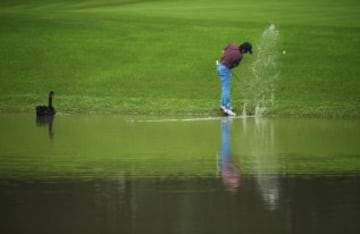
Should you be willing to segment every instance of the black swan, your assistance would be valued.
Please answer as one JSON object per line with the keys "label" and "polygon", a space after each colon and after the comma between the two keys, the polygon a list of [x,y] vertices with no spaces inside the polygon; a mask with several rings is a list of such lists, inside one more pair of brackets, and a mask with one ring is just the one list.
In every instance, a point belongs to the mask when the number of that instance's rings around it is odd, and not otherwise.
{"label": "black swan", "polygon": [[54,116],[56,112],[55,109],[52,104],[52,100],[54,95],[54,92],[52,91],[49,92],[48,102],[48,106],[36,106],[36,115],[39,116]]}

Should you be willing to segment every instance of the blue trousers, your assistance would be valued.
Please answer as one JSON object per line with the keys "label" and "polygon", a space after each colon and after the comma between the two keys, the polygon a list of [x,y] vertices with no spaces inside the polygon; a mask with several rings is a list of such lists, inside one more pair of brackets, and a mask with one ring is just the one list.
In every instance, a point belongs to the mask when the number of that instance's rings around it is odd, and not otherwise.
{"label": "blue trousers", "polygon": [[227,67],[220,63],[217,66],[217,70],[219,78],[221,82],[221,98],[220,105],[226,108],[226,109],[230,109],[231,106],[230,101],[230,94],[231,74],[231,70]]}

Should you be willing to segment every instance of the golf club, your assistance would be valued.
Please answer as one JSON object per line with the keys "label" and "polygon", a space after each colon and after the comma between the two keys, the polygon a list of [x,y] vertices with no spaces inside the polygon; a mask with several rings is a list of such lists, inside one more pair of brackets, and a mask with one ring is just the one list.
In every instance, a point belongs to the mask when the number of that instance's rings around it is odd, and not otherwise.
{"label": "golf club", "polygon": [[239,81],[241,79],[237,76],[239,75],[236,75],[236,72],[235,74],[232,70],[231,72],[232,76],[236,77],[234,78]]}

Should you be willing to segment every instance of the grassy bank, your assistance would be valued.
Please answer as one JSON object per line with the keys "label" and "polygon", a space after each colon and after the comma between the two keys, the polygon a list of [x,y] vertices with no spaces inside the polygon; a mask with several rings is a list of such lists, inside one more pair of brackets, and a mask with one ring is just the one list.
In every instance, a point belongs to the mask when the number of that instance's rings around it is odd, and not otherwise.
{"label": "grassy bank", "polygon": [[256,104],[255,96],[261,86],[254,85],[253,63],[264,31],[271,22],[278,26],[279,34],[277,43],[272,52],[276,57],[277,78],[271,84],[274,88],[272,104],[266,106],[268,113],[278,115],[360,117],[360,71],[359,65],[360,35],[360,4],[354,0],[335,2],[331,0],[307,0],[295,1],[275,0],[267,1],[234,0],[217,1],[213,0],[175,1],[78,0],[57,0],[33,1],[18,0],[0,2],[0,112],[32,112],[35,105],[46,103],[47,92],[52,89],[56,92],[55,106],[59,112],[107,112],[125,114],[173,114],[214,115],[218,114],[220,90],[215,68],[215,62],[223,46],[230,42],[253,41],[255,54],[245,57],[240,67],[234,71],[238,77],[233,80],[232,97],[234,108],[240,111],[246,100],[253,100],[248,106],[248,113],[254,113]]}

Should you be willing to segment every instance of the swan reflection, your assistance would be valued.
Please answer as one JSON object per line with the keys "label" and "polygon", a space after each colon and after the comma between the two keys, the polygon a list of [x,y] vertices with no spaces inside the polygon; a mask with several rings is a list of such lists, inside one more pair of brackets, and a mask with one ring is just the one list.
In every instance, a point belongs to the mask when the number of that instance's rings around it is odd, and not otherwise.
{"label": "swan reflection", "polygon": [[49,139],[52,140],[53,140],[54,136],[54,133],[52,128],[55,114],[56,114],[56,111],[53,105],[53,98],[55,94],[54,91],[50,91],[48,95],[48,105],[40,105],[36,106],[35,111],[36,109],[36,125],[39,127],[44,126],[48,126]]}
{"label": "swan reflection", "polygon": [[55,116],[36,116],[36,126],[39,127],[47,127],[48,129],[48,135],[50,140],[53,140],[54,138],[53,124],[54,122]]}

